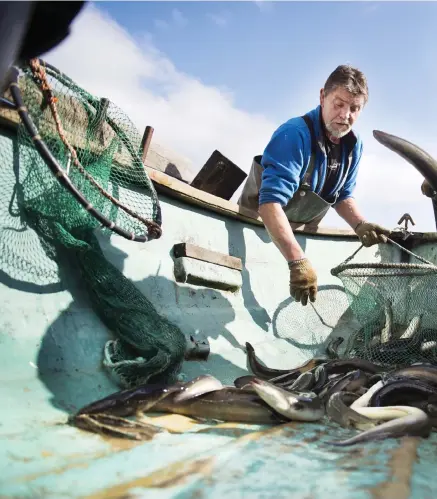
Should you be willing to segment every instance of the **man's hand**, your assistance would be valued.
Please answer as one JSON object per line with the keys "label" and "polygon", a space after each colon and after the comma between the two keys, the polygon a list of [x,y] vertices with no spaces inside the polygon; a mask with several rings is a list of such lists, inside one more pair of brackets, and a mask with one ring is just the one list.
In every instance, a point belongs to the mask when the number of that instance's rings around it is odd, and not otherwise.
{"label": "man's hand", "polygon": [[306,257],[298,260],[287,262],[290,270],[290,294],[296,301],[300,301],[306,307],[309,298],[311,302],[315,302],[317,291],[317,277],[315,272],[308,259]]}
{"label": "man's hand", "polygon": [[391,233],[391,231],[377,224],[370,223],[362,221],[355,227],[355,231],[361,242],[365,247],[369,247],[375,244],[387,242],[387,238]]}

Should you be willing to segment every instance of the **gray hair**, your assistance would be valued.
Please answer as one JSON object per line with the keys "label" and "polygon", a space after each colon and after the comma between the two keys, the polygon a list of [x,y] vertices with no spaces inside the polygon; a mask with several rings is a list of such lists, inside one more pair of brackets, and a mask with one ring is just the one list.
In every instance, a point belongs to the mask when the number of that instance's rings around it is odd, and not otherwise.
{"label": "gray hair", "polygon": [[339,65],[329,76],[324,85],[324,93],[327,95],[338,87],[342,87],[355,96],[363,95],[365,103],[367,102],[369,93],[366,78],[362,72],[348,64],[344,65]]}

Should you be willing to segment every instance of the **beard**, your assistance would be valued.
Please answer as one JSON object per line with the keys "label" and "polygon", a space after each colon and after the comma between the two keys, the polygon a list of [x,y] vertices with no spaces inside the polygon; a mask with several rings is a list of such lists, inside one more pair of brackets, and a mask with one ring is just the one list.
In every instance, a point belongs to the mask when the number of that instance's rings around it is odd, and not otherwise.
{"label": "beard", "polygon": [[332,136],[336,138],[341,138],[348,134],[351,130],[351,126],[348,124],[344,124],[348,127],[343,130],[340,130],[336,128],[332,127],[331,122],[325,125],[327,130],[331,135]]}

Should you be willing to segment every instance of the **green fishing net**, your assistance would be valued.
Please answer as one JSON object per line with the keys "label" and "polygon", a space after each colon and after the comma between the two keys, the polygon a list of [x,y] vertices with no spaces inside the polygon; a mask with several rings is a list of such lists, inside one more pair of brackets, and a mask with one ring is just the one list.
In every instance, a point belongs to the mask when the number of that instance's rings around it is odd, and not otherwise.
{"label": "green fishing net", "polygon": [[341,280],[348,298],[350,309],[357,324],[350,330],[339,350],[341,358],[359,357],[386,366],[404,366],[419,362],[435,363],[437,359],[437,324],[435,318],[435,305],[437,301],[437,267],[422,257],[406,249],[389,238],[388,243],[399,247],[402,255],[407,255],[407,262],[351,262],[362,246],[343,263],[332,269],[331,273]]}
{"label": "green fishing net", "polygon": [[[7,244],[8,232],[4,226],[0,239],[2,257],[18,273],[16,279],[23,279],[27,269],[28,280],[36,283],[49,284],[57,279],[57,255],[60,248],[77,263],[94,309],[102,321],[117,337],[107,343],[103,351],[104,364],[116,377],[121,386],[130,387],[149,381],[171,382],[175,380],[183,361],[186,348],[185,336],[180,329],[158,314],[152,305],[130,280],[104,257],[95,234],[96,229],[111,235],[111,230],[101,222],[106,219],[109,227],[116,227],[129,237],[141,241],[152,239],[160,229],[161,221],[160,207],[156,192],[141,159],[141,138],[136,128],[124,112],[107,99],[100,99],[87,92],[58,70],[40,61],[45,75],[44,79],[29,66],[21,67],[18,81],[21,97],[28,114],[49,153],[57,162],[71,184],[88,201],[85,208],[49,168],[31,133],[16,113],[13,118],[18,125],[11,156],[6,163],[10,171],[3,174],[11,177],[6,182],[14,181],[13,205],[19,214],[20,221],[33,228],[39,238],[27,242],[26,247]],[[62,128],[61,134],[55,120],[49,96],[54,96],[55,109]],[[75,163],[74,155],[66,142],[73,148],[83,171]],[[103,218],[99,221],[95,216],[96,211]]]}

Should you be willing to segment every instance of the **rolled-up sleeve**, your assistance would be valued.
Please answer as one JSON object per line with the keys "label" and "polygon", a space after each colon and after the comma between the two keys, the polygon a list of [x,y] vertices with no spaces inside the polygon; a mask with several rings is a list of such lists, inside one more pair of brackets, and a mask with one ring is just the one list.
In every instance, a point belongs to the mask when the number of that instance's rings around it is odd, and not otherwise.
{"label": "rolled-up sleeve", "polygon": [[299,186],[304,163],[304,133],[299,127],[289,126],[278,130],[273,136],[266,148],[262,157],[261,164],[263,168],[261,188],[259,194],[259,205],[267,203],[276,202],[283,206],[287,204],[297,190]]}
{"label": "rolled-up sleeve", "polygon": [[341,203],[340,202],[353,197],[353,193],[356,187],[357,176],[358,174],[360,161],[362,156],[363,148],[363,143],[360,139],[357,145],[356,150],[353,156],[350,170],[349,170],[347,178],[341,190],[335,204]]}

